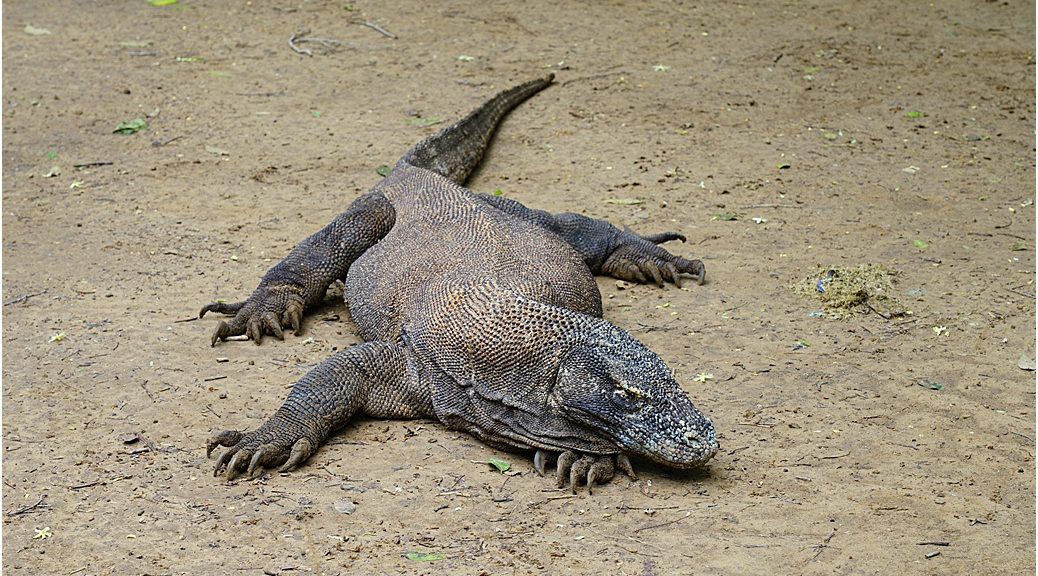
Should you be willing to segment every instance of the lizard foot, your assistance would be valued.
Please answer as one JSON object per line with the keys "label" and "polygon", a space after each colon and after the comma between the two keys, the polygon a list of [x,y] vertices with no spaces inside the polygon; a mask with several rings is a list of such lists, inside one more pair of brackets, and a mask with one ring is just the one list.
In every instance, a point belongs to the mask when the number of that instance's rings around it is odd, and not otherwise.
{"label": "lizard foot", "polygon": [[689,260],[672,254],[657,245],[672,240],[685,240],[684,236],[671,232],[643,236],[639,236],[629,231],[625,231],[621,243],[610,255],[602,266],[602,272],[610,276],[631,282],[642,283],[653,282],[662,287],[666,281],[681,287],[681,274],[689,274],[699,285],[705,282],[705,267],[701,260]]}
{"label": "lizard foot", "polygon": [[[607,455],[593,455],[581,454],[571,451],[565,451],[558,455],[556,465],[556,480],[558,489],[564,487],[568,479],[571,490],[575,495],[578,486],[583,482],[587,485],[589,494],[593,493],[593,485],[598,484],[604,484],[614,478],[617,467],[635,481],[636,476],[629,459],[625,454]],[[546,466],[551,457],[547,451],[537,450],[534,456],[535,468],[539,475],[544,475]]]}
{"label": "lizard foot", "polygon": [[264,469],[278,467],[278,472],[287,472],[299,466],[317,451],[318,443],[313,441],[308,433],[290,432],[291,425],[280,425],[272,419],[255,431],[247,433],[243,433],[236,430],[227,430],[213,434],[207,442],[207,457],[211,456],[216,447],[221,446],[229,448],[218,456],[213,476],[218,476],[222,473],[228,482],[243,474],[249,479],[255,478],[263,473]]}
{"label": "lizard foot", "polygon": [[200,319],[209,311],[235,316],[229,321],[221,321],[212,334],[211,346],[232,336],[245,335],[259,345],[265,333],[283,339],[283,326],[290,326],[298,336],[305,305],[302,288],[294,285],[282,284],[261,286],[245,301],[230,304],[219,302],[210,303],[203,307],[199,313]]}

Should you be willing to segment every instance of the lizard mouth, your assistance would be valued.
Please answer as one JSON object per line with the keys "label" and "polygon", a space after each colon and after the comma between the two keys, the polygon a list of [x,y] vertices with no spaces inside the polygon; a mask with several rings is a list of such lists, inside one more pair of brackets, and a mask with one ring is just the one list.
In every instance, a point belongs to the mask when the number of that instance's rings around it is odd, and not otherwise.
{"label": "lizard mouth", "polygon": [[633,444],[624,448],[630,453],[645,458],[658,464],[672,468],[686,470],[698,468],[706,464],[719,451],[719,445],[715,438],[705,439],[688,440],[678,443],[659,443],[649,446]]}

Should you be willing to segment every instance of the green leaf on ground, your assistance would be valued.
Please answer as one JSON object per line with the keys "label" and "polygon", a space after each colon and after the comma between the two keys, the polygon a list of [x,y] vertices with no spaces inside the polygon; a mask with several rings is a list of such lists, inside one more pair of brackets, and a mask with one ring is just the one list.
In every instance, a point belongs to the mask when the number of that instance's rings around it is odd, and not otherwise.
{"label": "green leaf on ground", "polygon": [[913,241],[913,243],[914,247],[920,250],[924,250],[924,249],[928,248],[929,244],[926,241],[917,239]]}
{"label": "green leaf on ground", "polygon": [[491,458],[487,460],[487,463],[495,468],[500,472],[507,472],[511,466],[509,462],[505,460],[496,458]]}
{"label": "green leaf on ground", "polygon": [[711,220],[720,221],[733,221],[738,220],[739,217],[737,213],[731,212],[724,212],[720,213],[715,213],[711,216]]}
{"label": "green leaf on ground", "polygon": [[496,196],[503,196],[504,194],[502,189],[498,188],[493,191],[493,195]]}
{"label": "green leaf on ground", "polygon": [[927,115],[923,112],[919,111],[912,110],[914,111],[910,111],[906,112],[906,116],[909,118],[916,119],[925,117]]}
{"label": "green leaf on ground", "polygon": [[143,130],[147,130],[148,126],[147,122],[140,118],[136,119],[120,122],[112,133],[124,135],[131,135]]}
{"label": "green leaf on ground", "polygon": [[1011,248],[1012,251],[1026,251],[1028,248],[1027,242],[1022,240],[1014,243]]}
{"label": "green leaf on ground", "polygon": [[1030,371],[1036,371],[1036,360],[1034,356],[1028,356],[1026,352],[1020,354],[1020,356],[1017,365],[1020,369]]}
{"label": "green leaf on ground", "polygon": [[405,555],[408,560],[424,562],[444,560],[445,558],[444,554],[437,552],[409,552]]}
{"label": "green leaf on ground", "polygon": [[376,173],[383,177],[386,177],[390,175],[392,171],[392,167],[385,165],[381,165],[376,168]]}
{"label": "green leaf on ground", "polygon": [[178,4],[178,0],[149,0],[149,5],[156,7],[161,7],[166,6]]}
{"label": "green leaf on ground", "polygon": [[918,382],[918,385],[931,390],[938,391],[943,391],[945,387],[941,384],[927,379],[923,379]]}

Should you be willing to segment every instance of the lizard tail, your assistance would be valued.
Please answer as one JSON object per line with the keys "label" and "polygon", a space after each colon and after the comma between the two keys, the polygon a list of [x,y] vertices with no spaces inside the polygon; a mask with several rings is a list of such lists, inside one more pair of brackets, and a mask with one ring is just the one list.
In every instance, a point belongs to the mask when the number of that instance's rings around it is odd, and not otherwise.
{"label": "lizard tail", "polygon": [[399,160],[398,165],[408,165],[430,170],[462,185],[479,164],[499,123],[503,117],[525,100],[551,84],[555,74],[550,74],[545,77],[527,82],[499,93],[466,117],[436,134],[419,142]]}

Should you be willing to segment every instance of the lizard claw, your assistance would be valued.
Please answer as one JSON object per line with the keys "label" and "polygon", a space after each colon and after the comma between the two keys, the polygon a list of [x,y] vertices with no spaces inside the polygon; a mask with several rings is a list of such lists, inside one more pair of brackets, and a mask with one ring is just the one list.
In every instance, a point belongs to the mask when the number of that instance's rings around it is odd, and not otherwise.
{"label": "lizard claw", "polygon": [[208,311],[231,315],[235,314],[246,304],[246,301],[230,304],[222,302],[215,302],[208,304],[201,309],[198,315],[199,319],[203,318]]}
{"label": "lizard claw", "polygon": [[213,472],[214,477],[223,475],[228,482],[242,475],[249,479],[258,478],[265,469],[278,467],[279,472],[284,472],[294,469],[304,462],[317,451],[317,445],[309,436],[310,431],[280,419],[276,416],[255,431],[244,433],[234,430],[219,432],[211,436],[207,444],[207,457],[211,456],[217,445],[229,448],[218,456]]}
{"label": "lizard claw", "polygon": [[304,310],[304,304],[301,300],[291,299],[282,315],[281,321],[283,325],[291,326],[294,334],[298,336],[301,332],[301,321]]}
{"label": "lizard claw", "polygon": [[686,237],[680,233],[672,232],[665,232],[646,235],[641,235],[642,238],[655,244],[659,244],[675,240],[679,240],[683,243],[687,241]]}
{"label": "lizard claw", "polygon": [[[556,488],[563,488],[569,482],[571,491],[575,494],[578,487],[582,484],[586,484],[588,488],[588,493],[592,494],[595,485],[608,483],[614,476],[618,468],[629,476],[632,480],[636,479],[633,468],[627,456],[623,454],[611,455],[594,455],[580,454],[568,450],[558,455],[556,470]],[[539,450],[534,455],[535,468],[542,470],[548,456],[547,452]]]}
{"label": "lizard claw", "polygon": [[218,446],[230,447],[239,443],[243,437],[242,433],[236,430],[225,430],[211,436],[207,443],[207,449],[206,454],[207,458],[211,457],[213,450]]}
{"label": "lizard claw", "polygon": [[663,277],[659,267],[655,261],[651,260],[646,260],[641,264],[641,268],[647,271],[659,287],[664,287],[664,282]]}
{"label": "lizard claw", "polygon": [[539,476],[544,476],[546,471],[546,464],[550,457],[550,454],[544,450],[538,449],[534,455],[534,466],[535,470]]}
{"label": "lizard claw", "polygon": [[679,256],[674,256],[656,244],[675,239],[684,241],[684,237],[675,233],[664,233],[646,236],[639,236],[626,230],[620,240],[620,245],[613,251],[602,265],[601,272],[614,277],[631,282],[644,283],[651,281],[662,287],[667,281],[681,287],[681,274],[689,274],[701,285],[705,279],[705,268],[701,260],[689,260]]}
{"label": "lizard claw", "polygon": [[222,321],[213,332],[210,345],[215,346],[217,342],[225,340],[229,337],[244,335],[259,345],[266,333],[280,339],[284,338],[284,325],[289,325],[298,336],[305,305],[302,287],[290,284],[272,284],[259,287],[247,301],[230,304],[215,302],[203,307],[199,314],[200,318],[211,311],[235,316],[229,321]]}
{"label": "lizard claw", "polygon": [[297,467],[308,459],[312,454],[316,452],[316,448],[307,438],[301,438],[293,444],[291,451],[285,464],[279,468],[279,472],[287,472]]}

